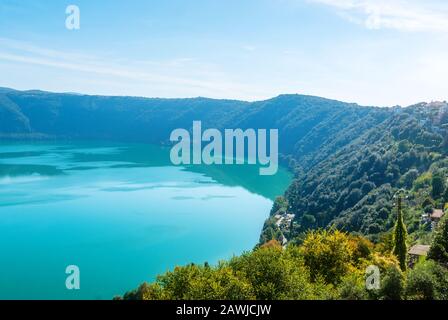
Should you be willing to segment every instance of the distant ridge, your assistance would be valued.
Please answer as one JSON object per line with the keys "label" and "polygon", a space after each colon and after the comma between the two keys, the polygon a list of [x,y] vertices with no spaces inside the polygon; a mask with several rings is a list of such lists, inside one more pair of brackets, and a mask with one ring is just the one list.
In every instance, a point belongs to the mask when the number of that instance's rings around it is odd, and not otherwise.
{"label": "distant ridge", "polygon": [[[191,129],[193,121],[201,120],[204,128],[279,129],[279,149],[281,163],[295,172],[295,179],[285,194],[289,204],[289,210],[295,217],[287,237],[296,236],[305,230],[333,225],[345,230],[358,232],[376,237],[390,228],[391,214],[391,195],[408,177],[425,173],[436,160],[448,151],[447,125],[448,119],[448,106],[444,103],[422,103],[405,108],[398,107],[388,108],[370,107],[312,96],[293,94],[282,95],[263,101],[251,102],[202,98],[170,99],[49,93],[37,90],[23,91],[0,88],[0,140],[11,139],[19,140],[28,139],[102,140],[149,143],[166,145],[173,130],[179,128]],[[268,219],[263,237],[282,234],[272,221]]]}
{"label": "distant ridge", "polygon": [[[297,142],[314,130],[321,130],[323,123],[337,117],[341,120],[334,124],[334,129],[339,131],[349,129],[356,125],[353,129],[361,131],[371,125],[382,121],[390,114],[389,110],[372,107],[362,107],[356,104],[327,99],[314,96],[294,94],[284,94],[264,101],[250,102],[235,100],[199,98],[175,99],[89,95],[65,93],[54,93],[38,90],[19,91],[7,88],[0,88],[0,97],[4,97],[0,103],[0,133],[4,137],[23,137],[28,134],[31,139],[37,136],[70,139],[100,139],[133,141],[157,143],[165,143],[174,128],[189,128],[194,120],[202,120],[204,126],[220,128],[279,128],[284,139],[280,147],[281,151],[284,155],[294,155]],[[16,114],[13,114],[5,101],[16,106]],[[317,146],[325,140],[312,142]],[[17,111],[22,115],[18,118]]]}

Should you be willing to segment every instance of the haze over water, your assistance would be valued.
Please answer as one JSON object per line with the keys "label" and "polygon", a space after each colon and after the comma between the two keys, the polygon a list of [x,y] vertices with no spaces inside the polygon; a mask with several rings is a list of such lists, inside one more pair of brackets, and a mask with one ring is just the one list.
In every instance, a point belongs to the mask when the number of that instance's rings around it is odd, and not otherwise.
{"label": "haze over water", "polygon": [[[251,249],[256,245],[264,222],[268,215],[274,198],[284,192],[290,181],[290,174],[281,168],[276,176],[259,176],[257,166],[215,166],[173,167],[169,161],[169,150],[151,145],[68,142],[36,143],[22,142],[18,143],[0,143],[0,299],[109,299],[134,288],[144,281],[152,281],[157,274],[187,263],[213,263]],[[81,291],[68,291],[65,286],[65,268],[69,265],[78,265],[81,271]]]}

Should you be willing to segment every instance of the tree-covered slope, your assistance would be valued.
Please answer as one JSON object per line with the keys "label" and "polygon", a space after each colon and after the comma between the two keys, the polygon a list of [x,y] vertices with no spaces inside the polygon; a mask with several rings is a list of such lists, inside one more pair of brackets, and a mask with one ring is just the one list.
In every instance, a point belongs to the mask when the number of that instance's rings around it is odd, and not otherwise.
{"label": "tree-covered slope", "polygon": [[348,143],[370,127],[382,122],[391,112],[377,108],[365,107],[311,96],[293,95],[284,95],[269,100],[251,103],[231,100],[216,100],[203,98],[185,99],[153,99],[129,97],[114,97],[59,94],[37,91],[18,91],[7,89],[0,89],[0,134],[4,137],[41,137],[83,139],[103,139],[163,143],[167,142],[172,130],[178,128],[191,128],[193,120],[201,120],[204,127],[223,128],[254,128],[279,129],[280,143],[280,152],[285,156],[312,164],[316,161],[313,156],[318,150],[325,150],[315,159],[323,159]]}
{"label": "tree-covered slope", "polygon": [[408,197],[407,208],[411,231],[417,231],[421,226],[420,219],[423,213],[425,200],[432,202],[434,207],[441,208],[448,199],[430,194],[431,182],[421,185],[424,178],[440,174],[445,182],[447,175],[446,155],[447,151],[447,121],[448,109],[446,104],[422,104],[402,109],[395,109],[394,114],[383,122],[371,128],[326,159],[310,167],[298,165],[296,178],[286,193],[286,199],[289,206],[287,211],[296,215],[289,237],[294,237],[307,230],[332,225],[340,229],[375,236],[387,231],[392,227],[394,218],[391,213],[393,205],[393,194],[400,188],[407,190]]}
{"label": "tree-covered slope", "polygon": [[[376,237],[392,227],[394,219],[391,213],[393,193],[400,187],[408,190],[412,207],[417,208],[405,216],[406,221],[415,232],[424,227],[419,223],[423,202],[432,201],[434,206],[443,206],[442,199],[427,199],[426,195],[432,187],[426,180],[437,174],[444,174],[447,148],[447,103],[421,104],[406,108],[384,108],[366,107],[317,97],[300,95],[283,95],[266,101],[252,102],[200,98],[188,99],[149,99],[145,98],[94,96],[0,89],[0,138],[19,138],[90,139],[143,142],[167,144],[172,129],[191,127],[194,120],[201,120],[204,128],[254,128],[279,129],[279,148],[283,162],[295,171],[295,179],[286,192],[287,205],[284,212],[295,216],[286,231],[289,239],[296,237],[306,230],[333,225],[342,229]],[[279,233],[274,217],[278,210],[273,210],[273,216],[267,223],[262,239],[278,238]]]}

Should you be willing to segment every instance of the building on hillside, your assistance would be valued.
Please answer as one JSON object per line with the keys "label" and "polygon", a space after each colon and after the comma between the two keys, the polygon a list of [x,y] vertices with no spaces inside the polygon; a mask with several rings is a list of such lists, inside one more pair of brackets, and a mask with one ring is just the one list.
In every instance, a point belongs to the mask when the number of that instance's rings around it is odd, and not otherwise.
{"label": "building on hillside", "polygon": [[437,209],[433,210],[433,211],[431,215],[431,220],[437,222],[439,222],[442,217],[443,217],[444,213],[445,212],[441,209]]}
{"label": "building on hillside", "polygon": [[295,215],[293,214],[283,213],[285,214],[279,214],[275,215],[276,221],[276,225],[283,231],[289,231],[292,223],[295,217]]}
{"label": "building on hillside", "polygon": [[441,209],[435,209],[430,216],[432,229],[434,230],[436,229],[438,224],[440,220],[444,215],[444,211]]}
{"label": "building on hillside", "polygon": [[281,233],[281,235],[279,239],[278,239],[281,245],[285,248],[288,242],[288,240],[284,234],[289,235],[293,221],[294,221],[295,215],[293,214],[289,214],[286,212],[282,212],[278,211],[274,216],[276,225],[279,229]]}
{"label": "building on hillside", "polygon": [[425,257],[427,256],[430,249],[430,246],[428,245],[413,245],[408,252],[410,258],[409,261],[409,266],[412,267],[413,267],[420,257]]}

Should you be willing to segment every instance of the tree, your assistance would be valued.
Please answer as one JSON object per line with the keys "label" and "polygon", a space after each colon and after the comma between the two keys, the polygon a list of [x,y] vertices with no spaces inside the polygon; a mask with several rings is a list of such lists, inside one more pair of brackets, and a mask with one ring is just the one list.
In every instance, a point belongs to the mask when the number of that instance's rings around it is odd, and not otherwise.
{"label": "tree", "polygon": [[402,199],[399,195],[398,200],[397,212],[398,211],[397,219],[394,230],[394,246],[393,251],[394,255],[398,258],[400,265],[401,270],[404,271],[406,270],[407,245],[406,243],[407,239],[407,230],[403,220],[402,207]]}
{"label": "tree", "polygon": [[440,221],[434,238],[432,244],[428,253],[428,258],[436,261],[443,264],[448,264],[448,217],[446,214]]}
{"label": "tree", "polygon": [[445,184],[444,177],[440,174],[436,174],[434,175],[433,175],[431,183],[432,187],[432,195],[434,199],[439,199],[445,190]]}
{"label": "tree", "polygon": [[321,277],[328,283],[338,284],[342,277],[346,275],[349,270],[353,253],[353,248],[347,235],[338,231],[330,231],[322,230],[320,231],[312,231],[308,233],[301,248],[301,252],[303,256],[305,264],[310,270],[311,281],[315,281]]}
{"label": "tree", "polygon": [[398,146],[398,150],[400,153],[404,153],[410,150],[410,144],[408,140],[403,140],[399,142]]}
{"label": "tree", "polygon": [[253,252],[231,260],[230,264],[233,269],[244,275],[252,286],[257,299],[278,299],[278,296],[287,289],[290,284],[286,269],[286,263],[281,258],[283,254],[282,249],[277,247],[264,247]]}
{"label": "tree", "polygon": [[301,222],[302,228],[307,229],[312,229],[316,224],[316,219],[314,216],[307,214],[303,214]]}
{"label": "tree", "polygon": [[350,273],[342,278],[341,282],[338,287],[339,298],[343,300],[368,300],[368,294],[366,289],[365,280],[363,277],[356,273]]}
{"label": "tree", "polygon": [[443,197],[444,202],[448,202],[448,186],[445,190]]}
{"label": "tree", "polygon": [[372,182],[366,182],[362,185],[361,190],[362,194],[365,195],[366,195],[371,191],[376,188],[376,185]]}
{"label": "tree", "polygon": [[381,283],[380,295],[381,299],[388,300],[401,300],[403,296],[404,290],[404,277],[400,270],[396,267],[389,267],[386,272],[385,276],[382,280]]}
{"label": "tree", "polygon": [[[278,246],[266,246],[249,253],[244,254],[240,257],[235,257],[228,263],[233,271],[248,282],[253,290],[255,297],[260,300],[297,299],[301,300],[305,299],[322,298],[318,296],[318,290],[321,291],[322,287],[311,283],[309,277],[309,273],[302,260],[297,249],[293,246],[289,247],[285,250]],[[322,294],[326,291],[324,287]]]}
{"label": "tree", "polygon": [[271,215],[279,213],[285,213],[288,209],[289,204],[286,198],[282,196],[280,196],[275,199],[273,207],[271,211]]}
{"label": "tree", "polygon": [[[424,261],[424,262],[417,264],[414,269],[410,270],[407,278],[406,293],[408,299],[415,300],[436,300],[444,297],[444,293],[439,290],[441,289],[439,284],[440,280],[445,286],[446,282],[446,272],[441,272],[442,268],[433,261]],[[438,279],[441,275],[442,279]]]}
{"label": "tree", "polygon": [[405,187],[407,188],[411,188],[414,182],[418,177],[419,173],[418,170],[414,169],[411,169],[404,175],[400,178],[400,184]]}

